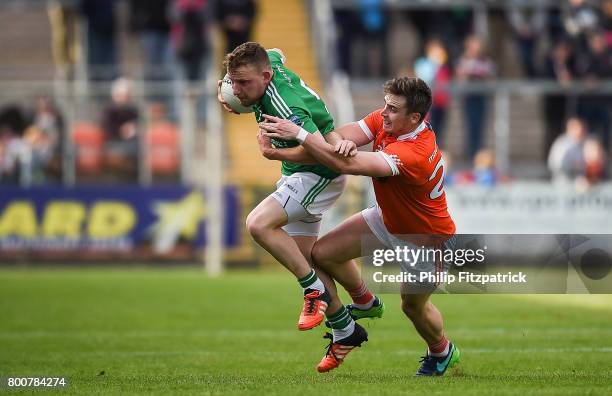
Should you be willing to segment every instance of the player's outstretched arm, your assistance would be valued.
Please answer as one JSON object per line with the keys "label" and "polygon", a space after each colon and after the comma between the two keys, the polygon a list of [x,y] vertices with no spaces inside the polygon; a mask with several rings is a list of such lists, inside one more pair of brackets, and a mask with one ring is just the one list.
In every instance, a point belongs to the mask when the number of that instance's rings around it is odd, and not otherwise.
{"label": "player's outstretched arm", "polygon": [[301,145],[321,163],[329,167],[339,173],[377,177],[393,176],[393,171],[390,166],[380,153],[376,152],[358,152],[353,156],[346,157],[337,155],[335,148],[327,143],[319,133],[309,134]]}
{"label": "player's outstretched arm", "polygon": [[357,147],[363,146],[371,142],[372,138],[368,137],[363,131],[357,122],[351,122],[336,129],[332,132],[340,135],[341,139],[354,142]]}
{"label": "player's outstretched arm", "polygon": [[387,161],[382,154],[369,152],[358,152],[355,156],[347,157],[337,155],[333,146],[327,143],[323,137],[319,132],[312,134],[308,133],[292,122],[275,117],[264,115],[267,121],[260,124],[261,129],[267,130],[266,136],[286,140],[295,139],[301,142],[303,146],[319,163],[323,164],[340,173],[363,175],[375,177],[393,176],[393,171],[391,166]]}
{"label": "player's outstretched arm", "polygon": [[[270,138],[266,136],[264,130],[260,129],[258,135],[257,135],[260,151],[266,159],[281,161],[285,161],[308,165],[320,163],[303,147],[299,146],[288,148],[276,148],[272,146]],[[325,140],[330,144],[339,146],[346,147],[345,142],[340,135],[332,131],[325,136]],[[354,151],[347,149],[346,156],[356,154],[356,146]]]}
{"label": "player's outstretched arm", "polygon": [[352,122],[341,127],[329,133],[325,137],[327,142],[334,146],[335,152],[340,155],[347,157],[356,155],[358,147],[368,144],[372,139],[365,134],[357,122]]}

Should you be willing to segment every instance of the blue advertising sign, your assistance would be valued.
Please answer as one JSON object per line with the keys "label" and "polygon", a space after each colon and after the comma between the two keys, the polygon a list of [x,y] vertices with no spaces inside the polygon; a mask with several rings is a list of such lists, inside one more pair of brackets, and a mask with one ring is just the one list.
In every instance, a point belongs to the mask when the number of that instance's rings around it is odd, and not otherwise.
{"label": "blue advertising sign", "polygon": [[[18,188],[0,187],[0,259],[26,253],[41,258],[73,257],[76,252],[79,258],[100,258],[116,255],[127,257],[188,257],[194,255],[205,246],[205,225],[207,210],[205,195],[201,190],[177,186],[151,187],[119,186],[81,187],[70,188],[45,186],[47,187]],[[226,187],[224,191],[224,245],[229,248],[238,244],[239,201],[237,188]]]}

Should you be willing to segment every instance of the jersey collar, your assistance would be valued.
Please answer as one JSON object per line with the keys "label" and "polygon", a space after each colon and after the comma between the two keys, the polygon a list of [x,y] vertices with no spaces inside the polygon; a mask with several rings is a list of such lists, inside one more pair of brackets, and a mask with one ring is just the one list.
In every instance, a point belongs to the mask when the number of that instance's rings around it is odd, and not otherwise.
{"label": "jersey collar", "polygon": [[398,136],[397,139],[399,141],[411,140],[415,139],[418,134],[426,128],[426,124],[424,120],[415,130],[409,133]]}

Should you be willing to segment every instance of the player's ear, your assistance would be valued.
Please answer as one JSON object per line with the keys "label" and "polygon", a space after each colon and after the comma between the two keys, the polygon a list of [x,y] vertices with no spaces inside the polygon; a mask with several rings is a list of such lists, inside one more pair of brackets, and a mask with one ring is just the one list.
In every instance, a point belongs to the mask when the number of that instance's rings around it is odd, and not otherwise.
{"label": "player's ear", "polygon": [[420,123],[421,119],[421,115],[420,113],[416,113],[412,112],[414,113],[410,113],[408,117],[412,123],[416,124]]}
{"label": "player's ear", "polygon": [[271,69],[267,68],[265,68],[262,73],[263,79],[264,79],[264,83],[266,83],[266,84],[270,81],[272,77],[272,73]]}

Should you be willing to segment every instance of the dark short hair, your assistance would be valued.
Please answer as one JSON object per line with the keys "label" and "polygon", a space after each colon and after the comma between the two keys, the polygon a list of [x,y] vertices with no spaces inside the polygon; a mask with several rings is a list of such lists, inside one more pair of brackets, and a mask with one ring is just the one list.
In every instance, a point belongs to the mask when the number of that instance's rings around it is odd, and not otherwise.
{"label": "dark short hair", "polygon": [[246,42],[235,48],[232,52],[227,54],[223,63],[228,71],[233,71],[243,66],[255,66],[260,70],[270,66],[270,62],[265,48],[258,43],[254,42]]}
{"label": "dark short hair", "polygon": [[430,109],[432,102],[432,94],[430,89],[426,83],[419,78],[403,77],[399,77],[385,82],[384,89],[385,94],[391,94],[405,97],[407,106],[407,114],[412,113],[418,113],[421,115],[420,122],[424,119]]}

